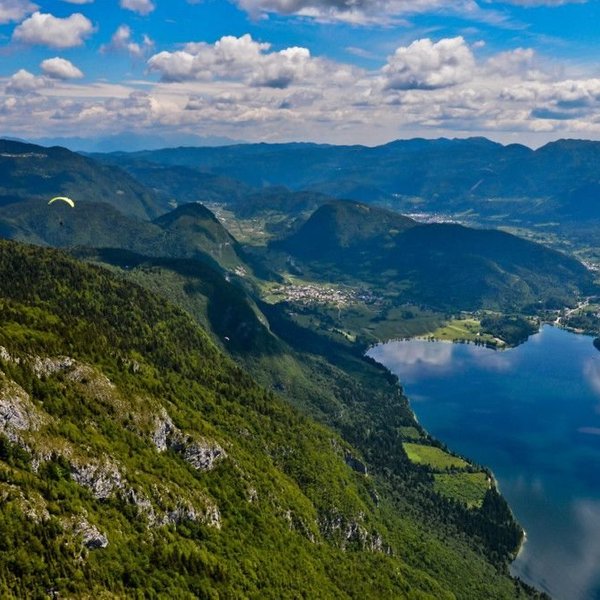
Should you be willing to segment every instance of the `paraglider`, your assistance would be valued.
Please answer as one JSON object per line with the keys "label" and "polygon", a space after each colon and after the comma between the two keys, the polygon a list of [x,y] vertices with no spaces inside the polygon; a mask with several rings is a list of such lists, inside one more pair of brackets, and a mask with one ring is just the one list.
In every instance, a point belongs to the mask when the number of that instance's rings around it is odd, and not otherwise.
{"label": "paraglider", "polygon": [[73,200],[67,197],[63,196],[59,196],[51,199],[48,203],[48,205],[50,205],[56,201],[62,201],[66,203],[73,208],[75,207],[75,204]]}
{"label": "paraglider", "polygon": [[[55,202],[59,201],[63,202],[67,204],[72,208],[75,208],[75,203],[72,199],[65,196],[59,196],[52,198],[48,203],[48,205],[52,205]],[[62,219],[61,217],[58,224],[62,227],[64,223]],[[59,209],[58,213],[60,214],[61,212]]]}

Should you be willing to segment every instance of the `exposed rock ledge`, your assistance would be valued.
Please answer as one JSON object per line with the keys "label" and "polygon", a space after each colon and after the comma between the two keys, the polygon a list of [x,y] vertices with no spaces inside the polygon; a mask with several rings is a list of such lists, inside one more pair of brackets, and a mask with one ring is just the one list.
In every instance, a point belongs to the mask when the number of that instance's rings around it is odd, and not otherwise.
{"label": "exposed rock ledge", "polygon": [[199,440],[186,435],[176,427],[167,412],[163,408],[160,415],[156,417],[154,431],[152,435],[152,440],[158,451],[162,452],[171,449],[180,454],[185,461],[198,471],[211,471],[219,461],[227,457],[225,450],[216,442],[203,439]]}
{"label": "exposed rock ledge", "polygon": [[109,462],[101,463],[71,464],[71,477],[77,483],[89,489],[96,499],[107,499],[117,490],[122,491],[126,488],[120,472],[117,466]]}
{"label": "exposed rock ledge", "polygon": [[3,362],[18,364],[20,363],[20,359],[17,357],[12,356],[4,346],[0,346],[0,360],[5,361]]}
{"label": "exposed rock ledge", "polygon": [[196,521],[201,522],[210,527],[217,529],[221,529],[221,517],[220,512],[215,504],[209,503],[200,511],[190,505],[181,504],[174,509],[167,512],[159,522],[160,525],[177,524],[187,521]]}
{"label": "exposed rock ledge", "polygon": [[[21,434],[37,431],[53,419],[34,404],[27,392],[0,370],[0,433],[33,454],[33,469],[56,456],[62,456],[70,462],[70,474],[73,481],[90,490],[95,498],[103,500],[117,494],[127,499],[138,508],[139,513],[147,516],[150,527],[180,523],[187,520],[200,521],[211,527],[219,529],[221,525],[221,516],[217,505],[207,498],[199,498],[191,502],[181,501],[168,510],[159,499],[157,505],[141,492],[136,493],[129,485],[117,464],[108,457],[97,458],[86,461],[81,457],[74,459],[73,453],[67,445],[56,448],[28,448]],[[113,383],[101,373],[92,367],[67,356],[50,357],[28,356],[23,359],[11,355],[6,348],[0,346],[0,360],[16,364],[26,361],[31,367],[35,375],[40,378],[62,373],[67,380],[83,386],[98,400],[116,399],[116,389]],[[176,452],[197,471],[210,471],[227,455],[224,449],[216,442],[187,435],[176,427],[164,407],[154,421],[155,425],[152,440],[159,453],[171,449]],[[95,527],[82,518],[74,518],[68,524],[73,533],[81,537],[86,548],[91,549],[106,548],[109,540]],[[47,519],[49,515],[44,505],[33,507],[20,491],[7,488],[1,491],[8,498],[18,499],[23,511],[33,519]]]}
{"label": "exposed rock ledge", "polygon": [[359,548],[373,552],[381,552],[389,554],[391,550],[383,541],[381,535],[375,532],[370,532],[358,521],[362,520],[362,515],[358,515],[358,519],[349,519],[339,514],[326,516],[319,519],[319,524],[321,531],[326,538],[337,539],[341,548],[345,550],[348,546],[357,545]]}
{"label": "exposed rock ledge", "polygon": [[155,427],[151,437],[153,443],[159,452],[165,452],[171,447],[175,439],[181,435],[179,431],[164,408],[161,408],[160,415],[155,416]]}
{"label": "exposed rock ledge", "polygon": [[195,469],[201,471],[209,471],[213,469],[218,461],[226,457],[226,453],[219,445],[214,442],[206,442],[190,441],[187,446],[185,444],[181,453],[185,461],[189,463]]}
{"label": "exposed rock ledge", "polygon": [[347,451],[344,458],[346,463],[350,468],[359,473],[364,475],[368,475],[368,470],[366,464],[361,461],[348,452]]}
{"label": "exposed rock ledge", "polygon": [[90,550],[104,549],[108,546],[109,542],[107,537],[99,531],[97,527],[91,524],[85,519],[85,518],[79,517],[73,520],[72,525],[74,534],[81,538],[83,545]]}
{"label": "exposed rock ledge", "polygon": [[44,416],[35,406],[27,393],[16,383],[7,379],[2,371],[0,371],[0,432],[4,434],[8,439],[14,443],[21,443],[21,436],[16,432],[27,431],[34,431],[38,430],[44,421]]}

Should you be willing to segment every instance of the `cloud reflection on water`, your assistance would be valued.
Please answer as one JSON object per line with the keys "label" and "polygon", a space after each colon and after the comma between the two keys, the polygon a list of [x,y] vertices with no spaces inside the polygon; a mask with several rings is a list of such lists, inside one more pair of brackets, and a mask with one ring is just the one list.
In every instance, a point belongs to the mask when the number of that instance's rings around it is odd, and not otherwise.
{"label": "cloud reflection on water", "polygon": [[470,357],[470,360],[475,363],[481,368],[488,370],[499,372],[505,372],[511,370],[514,366],[516,354],[510,350],[504,351],[498,351],[471,345],[466,345],[465,348]]}
{"label": "cloud reflection on water", "polygon": [[561,546],[551,543],[537,545],[535,553],[530,552],[527,544],[511,570],[516,575],[526,575],[534,573],[539,587],[543,588],[558,600],[594,600],[600,581],[598,574],[598,565],[600,561],[600,502],[584,498],[576,498],[565,509],[571,516],[556,514],[555,519],[563,518],[570,524],[569,529],[561,532]]}
{"label": "cloud reflection on water", "polygon": [[545,494],[545,487],[543,478],[540,476],[527,477],[523,474],[520,474],[515,481],[514,484],[516,491],[522,494],[533,495],[543,498]]}
{"label": "cloud reflection on water", "polygon": [[583,434],[596,436],[600,436],[600,428],[596,427],[581,427],[576,431]]}
{"label": "cloud reflection on water", "polygon": [[[583,369],[583,373],[585,378],[588,382],[596,395],[600,396],[600,362],[595,358],[589,358],[584,364]],[[600,406],[598,406],[596,410],[600,413]]]}
{"label": "cloud reflection on water", "polygon": [[529,583],[548,590],[555,600],[600,600],[600,478],[600,372],[600,355],[592,347],[589,339],[556,328],[544,327],[541,333],[533,336],[527,344],[505,351],[496,351],[480,346],[416,340],[390,343],[372,349],[368,355],[384,364],[407,384],[408,395],[420,419],[431,432],[462,453],[491,467],[500,482],[501,488],[518,518],[528,531],[529,541],[513,569]]}
{"label": "cloud reflection on water", "polygon": [[403,378],[409,378],[414,375],[422,376],[424,372],[429,373],[434,372],[440,374],[446,373],[451,368],[455,367],[453,357],[454,345],[450,343],[439,343],[423,341],[413,341],[409,342],[391,342],[376,346],[368,351],[369,356],[384,365],[393,372],[398,374]]}
{"label": "cloud reflection on water", "polygon": [[507,372],[514,368],[517,357],[516,353],[509,351],[499,351],[472,344],[455,344],[448,342],[433,342],[422,340],[390,342],[376,346],[370,349],[367,354],[404,379],[410,380],[414,377],[423,377],[424,373],[430,376],[442,376],[451,371],[457,371],[473,364],[482,369],[495,372]]}

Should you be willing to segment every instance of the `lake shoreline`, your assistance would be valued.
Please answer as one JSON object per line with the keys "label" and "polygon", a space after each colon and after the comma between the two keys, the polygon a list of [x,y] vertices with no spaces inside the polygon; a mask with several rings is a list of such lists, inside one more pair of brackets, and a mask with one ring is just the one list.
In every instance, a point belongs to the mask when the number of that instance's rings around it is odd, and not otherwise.
{"label": "lake shoreline", "polygon": [[[522,531],[522,538],[508,566],[513,576],[559,600],[584,600],[600,596],[600,563],[595,571],[597,579],[590,580],[591,592],[583,595],[572,548],[578,548],[591,525],[581,519],[592,517],[576,508],[594,502],[600,512],[600,481],[584,474],[600,470],[600,437],[580,436],[582,424],[600,432],[600,417],[596,411],[600,394],[600,362],[587,334],[575,333],[551,323],[543,323],[539,331],[523,343],[499,353],[482,345],[443,339],[433,343],[429,335],[380,344],[369,349],[369,355],[398,377],[418,422],[434,438],[441,441],[452,455],[472,458],[474,464],[487,465],[496,489],[507,502]],[[555,455],[554,448],[562,448],[560,455]]]}
{"label": "lake shoreline", "polygon": [[[469,462],[471,465],[479,467],[491,477],[491,486],[508,504],[512,518],[519,528],[522,534],[519,544],[511,554],[509,560],[509,568],[518,558],[521,554],[527,540],[527,532],[518,519],[508,501],[502,493],[499,482],[494,473],[489,466],[477,462],[466,456],[458,453],[446,444],[443,439],[430,433],[426,427],[421,423],[414,409],[414,403],[406,392],[400,379],[399,384],[408,401],[413,420],[421,427],[427,436],[442,443],[451,455]],[[495,351],[499,350],[494,347],[489,347],[467,341],[451,340],[436,340],[426,337],[414,337],[378,343],[368,348],[364,355],[367,356],[369,351],[379,346],[392,342],[404,342],[414,340],[428,342],[445,343],[450,345],[459,344],[467,345],[482,346]],[[377,361],[389,374],[396,375],[388,366],[381,362]],[[509,348],[501,348],[504,350]]]}

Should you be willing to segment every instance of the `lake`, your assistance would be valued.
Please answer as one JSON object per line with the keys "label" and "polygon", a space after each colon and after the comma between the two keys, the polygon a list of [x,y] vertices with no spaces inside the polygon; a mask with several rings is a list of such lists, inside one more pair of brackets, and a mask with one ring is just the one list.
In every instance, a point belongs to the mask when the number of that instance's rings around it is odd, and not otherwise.
{"label": "lake", "polygon": [[455,451],[491,468],[515,515],[527,532],[527,542],[512,568],[513,574],[560,600],[600,600],[600,352],[593,347],[592,338],[545,325],[541,331],[517,348],[499,352],[475,345],[417,340],[391,342],[374,347],[367,353],[398,375],[420,423],[433,435]]}

